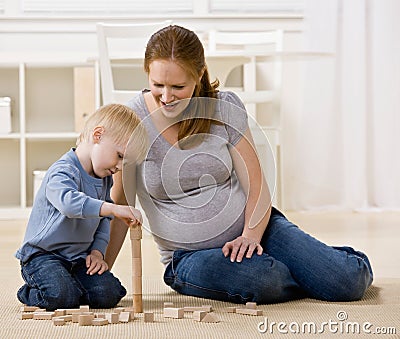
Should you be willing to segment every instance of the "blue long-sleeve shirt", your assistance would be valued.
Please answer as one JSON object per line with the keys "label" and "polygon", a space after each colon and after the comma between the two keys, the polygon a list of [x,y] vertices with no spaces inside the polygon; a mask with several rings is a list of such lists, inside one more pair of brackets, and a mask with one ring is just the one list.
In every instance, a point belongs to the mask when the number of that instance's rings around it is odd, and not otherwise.
{"label": "blue long-sleeve shirt", "polygon": [[22,246],[18,249],[15,256],[24,263],[28,261],[31,256],[41,252],[54,252],[68,260],[72,261],[80,258],[84,258],[94,249],[98,250],[104,255],[109,240],[110,226],[110,217],[99,217],[100,209],[104,201],[112,202],[110,195],[110,190],[113,183],[111,176],[103,178],[96,178],[89,175],[83,168],[72,148],[49,168],[37,193],[30,216]]}

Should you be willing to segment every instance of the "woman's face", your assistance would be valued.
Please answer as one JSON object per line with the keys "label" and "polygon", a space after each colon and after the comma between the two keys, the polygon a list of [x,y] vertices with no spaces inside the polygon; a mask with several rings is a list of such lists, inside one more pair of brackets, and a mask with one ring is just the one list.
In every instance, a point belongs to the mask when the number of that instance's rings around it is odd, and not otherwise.
{"label": "woman's face", "polygon": [[149,66],[149,83],[151,92],[156,102],[157,106],[162,108],[161,110],[164,116],[171,119],[177,118],[188,104],[190,100],[184,100],[179,104],[179,100],[191,98],[195,89],[196,82],[191,75],[175,62],[170,60],[154,60]]}

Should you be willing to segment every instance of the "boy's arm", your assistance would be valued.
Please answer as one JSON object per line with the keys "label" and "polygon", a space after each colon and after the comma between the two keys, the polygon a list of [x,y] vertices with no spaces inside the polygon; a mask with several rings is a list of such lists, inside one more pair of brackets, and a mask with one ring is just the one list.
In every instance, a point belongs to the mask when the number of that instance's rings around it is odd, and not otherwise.
{"label": "boy's arm", "polygon": [[58,166],[49,176],[48,182],[46,186],[46,197],[55,208],[62,214],[70,218],[100,218],[100,211],[103,201],[98,199],[93,198],[84,193],[79,190],[78,184],[75,178],[79,178],[80,174],[78,170],[71,166],[65,164],[62,166]]}
{"label": "boy's arm", "polygon": [[111,216],[119,218],[124,221],[125,224],[131,226],[142,223],[142,217],[140,211],[132,207],[125,205],[118,205],[114,204],[110,194],[112,183],[112,179],[108,184],[105,200],[101,206],[99,215],[105,217],[101,219],[101,220],[94,236],[94,240],[90,250],[99,250],[104,258],[107,245],[109,241],[110,227]]}

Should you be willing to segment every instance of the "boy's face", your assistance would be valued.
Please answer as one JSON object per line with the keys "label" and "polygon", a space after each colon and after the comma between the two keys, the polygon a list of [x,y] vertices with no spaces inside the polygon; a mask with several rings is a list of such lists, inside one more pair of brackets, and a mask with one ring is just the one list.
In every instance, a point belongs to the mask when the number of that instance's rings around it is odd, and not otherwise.
{"label": "boy's face", "polygon": [[101,178],[111,175],[121,170],[126,146],[125,144],[123,145],[116,144],[113,139],[106,134],[102,134],[101,136],[97,138],[95,137],[94,143],[91,154],[91,160],[93,172],[94,176]]}

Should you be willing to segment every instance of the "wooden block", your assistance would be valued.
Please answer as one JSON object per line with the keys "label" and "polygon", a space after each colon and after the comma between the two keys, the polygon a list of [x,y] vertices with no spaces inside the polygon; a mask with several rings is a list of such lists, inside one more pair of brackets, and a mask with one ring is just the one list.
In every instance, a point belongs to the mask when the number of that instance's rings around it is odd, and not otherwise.
{"label": "wooden block", "polygon": [[130,321],[131,320],[130,316],[130,312],[122,312],[120,313],[119,314],[119,322],[123,322],[126,323]]}
{"label": "wooden block", "polygon": [[78,313],[78,314],[82,312],[81,311],[80,309],[65,309],[67,315],[70,315]]}
{"label": "wooden block", "polygon": [[185,306],[184,309],[185,312],[193,312],[198,311],[211,312],[212,310],[212,306],[208,305],[205,305],[201,306]]}
{"label": "wooden block", "polygon": [[131,239],[131,257],[134,258],[141,258],[142,256],[141,243],[141,239]]}
{"label": "wooden block", "polygon": [[89,310],[90,310],[88,305],[82,305],[80,306],[80,310],[83,314],[83,312],[89,312]]}
{"label": "wooden block", "polygon": [[127,307],[129,308],[125,308],[125,312],[129,312],[130,313],[130,317],[133,322],[135,315],[135,311],[133,307]]}
{"label": "wooden block", "polygon": [[47,312],[47,310],[45,309],[39,308],[34,311],[35,312]]}
{"label": "wooden block", "polygon": [[19,319],[24,320],[29,319],[33,319],[34,313],[32,312],[23,312],[19,314]]}
{"label": "wooden block", "polygon": [[95,318],[105,319],[105,313],[95,313]]}
{"label": "wooden block", "polygon": [[94,315],[92,314],[80,314],[78,320],[79,326],[91,326],[94,319]]}
{"label": "wooden block", "polygon": [[202,318],[201,322],[213,323],[217,323],[221,321],[219,319],[215,314],[211,313],[206,313],[206,315]]}
{"label": "wooden block", "polygon": [[62,316],[58,316],[57,318],[62,319],[64,319],[65,322],[72,322],[72,315],[66,315]]}
{"label": "wooden block", "polygon": [[196,310],[193,313],[193,319],[196,321],[202,321],[202,319],[206,316],[207,312],[206,311]]}
{"label": "wooden block", "polygon": [[166,307],[168,308],[164,308],[164,317],[167,318],[171,318],[180,319],[184,317],[184,309],[182,308],[170,308]]}
{"label": "wooden block", "polygon": [[103,318],[96,318],[92,320],[92,325],[95,326],[99,326],[108,325],[108,323],[109,323],[107,319]]}
{"label": "wooden block", "polygon": [[55,317],[57,317],[66,315],[66,310],[64,309],[58,309],[54,311],[55,313]]}
{"label": "wooden block", "polygon": [[227,307],[226,310],[228,313],[236,313],[236,311],[237,307],[235,306],[231,307]]}
{"label": "wooden block", "polygon": [[132,281],[133,287],[133,289],[134,293],[141,294],[142,290],[142,276],[137,276],[139,277],[133,277]]}
{"label": "wooden block", "polygon": [[142,313],[143,311],[142,298],[142,294],[133,294],[133,301],[134,309],[136,313]]}
{"label": "wooden block", "polygon": [[249,309],[257,309],[257,304],[254,302],[247,302],[246,304],[246,308]]}
{"label": "wooden block", "polygon": [[154,312],[145,312],[144,315],[144,322],[147,323],[154,322]]}
{"label": "wooden block", "polygon": [[132,258],[132,277],[142,277],[142,259],[140,258]]}
{"label": "wooden block", "polygon": [[33,315],[33,319],[38,320],[51,320],[52,318],[55,314],[55,312],[34,312]]}
{"label": "wooden block", "polygon": [[79,316],[82,314],[78,313],[74,313],[72,314],[71,315],[73,324],[74,323],[78,323],[79,321]]}
{"label": "wooden block", "polygon": [[134,258],[140,258],[141,256],[141,249],[140,240],[139,242],[133,245],[132,243],[133,246],[131,246],[131,257]]}
{"label": "wooden block", "polygon": [[40,307],[34,306],[29,306],[25,305],[21,307],[20,310],[22,312],[34,312],[40,309],[38,308]]}
{"label": "wooden block", "polygon": [[56,317],[54,318],[53,319],[53,324],[56,326],[63,326],[65,324],[65,320],[61,318]]}
{"label": "wooden block", "polygon": [[116,307],[118,308],[114,308],[113,313],[117,313],[120,314],[120,313],[125,311],[125,308],[123,307]]}
{"label": "wooden block", "polygon": [[241,314],[249,315],[260,316],[258,315],[263,315],[263,311],[261,310],[257,310],[245,308],[237,308],[236,311],[236,313]]}
{"label": "wooden block", "polygon": [[130,227],[130,239],[133,240],[137,240],[142,239],[142,231],[141,226],[132,226],[134,227]]}
{"label": "wooden block", "polygon": [[106,312],[105,317],[108,321],[111,324],[115,324],[119,322],[119,314],[117,313],[107,313]]}
{"label": "wooden block", "polygon": [[81,315],[92,315],[94,318],[94,312],[90,311],[91,312],[83,312],[79,314]]}
{"label": "wooden block", "polygon": [[95,110],[95,76],[93,67],[74,67],[74,73],[73,71],[74,79],[74,100],[75,122],[75,131],[80,132],[83,128],[84,125],[87,119]]}

